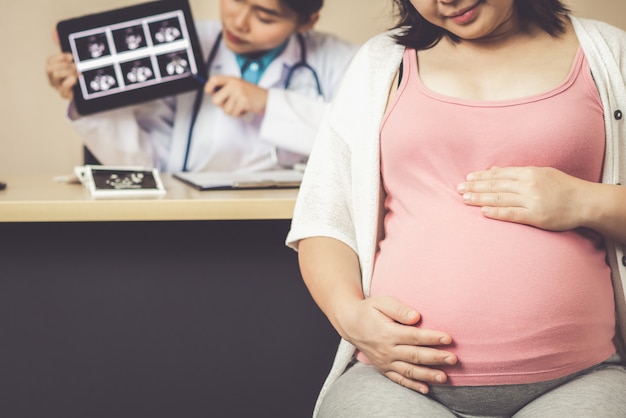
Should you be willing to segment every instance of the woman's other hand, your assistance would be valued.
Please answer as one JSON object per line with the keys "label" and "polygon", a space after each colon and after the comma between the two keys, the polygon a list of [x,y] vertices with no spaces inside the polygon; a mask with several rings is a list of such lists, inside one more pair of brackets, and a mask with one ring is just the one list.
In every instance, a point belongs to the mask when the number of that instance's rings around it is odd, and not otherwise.
{"label": "woman's other hand", "polygon": [[422,393],[428,393],[428,383],[444,383],[447,379],[446,374],[435,366],[456,364],[457,360],[456,355],[438,348],[451,344],[453,339],[447,334],[442,332],[422,329],[417,325],[421,318],[418,312],[390,297],[377,296],[344,305],[343,309],[338,312],[342,336],[358,348],[368,359],[373,366],[391,380],[403,386]]}

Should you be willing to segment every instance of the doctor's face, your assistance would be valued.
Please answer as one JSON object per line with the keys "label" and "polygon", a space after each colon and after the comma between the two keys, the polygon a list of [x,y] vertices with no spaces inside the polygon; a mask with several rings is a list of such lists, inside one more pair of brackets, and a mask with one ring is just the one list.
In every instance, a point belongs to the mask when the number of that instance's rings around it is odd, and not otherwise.
{"label": "doctor's face", "polygon": [[238,54],[252,54],[266,51],[278,47],[290,36],[295,32],[308,29],[313,23],[301,24],[298,20],[298,15],[278,0],[221,0],[220,3],[224,42],[229,49]]}

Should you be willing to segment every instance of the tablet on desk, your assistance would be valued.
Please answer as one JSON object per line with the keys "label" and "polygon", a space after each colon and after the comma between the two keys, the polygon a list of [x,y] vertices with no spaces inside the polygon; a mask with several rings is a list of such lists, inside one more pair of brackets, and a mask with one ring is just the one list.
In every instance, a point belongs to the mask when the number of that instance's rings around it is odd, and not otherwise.
{"label": "tablet on desk", "polygon": [[72,54],[79,76],[74,92],[74,100],[79,113],[85,115],[198,89],[200,85],[193,77],[197,74],[204,74],[204,61],[188,0],[160,0],[61,21],[56,25],[62,50]]}
{"label": "tablet on desk", "polygon": [[158,170],[138,167],[124,167],[88,165],[84,166],[75,167],[75,174],[80,181],[90,192],[94,198],[128,198],[147,197],[164,195],[166,191],[160,177]]}
{"label": "tablet on desk", "polygon": [[194,187],[199,190],[220,190],[243,189],[295,188],[299,187],[302,180],[303,172],[298,170],[272,170],[266,171],[245,173],[221,172],[183,172],[173,174],[173,177],[186,183]]}

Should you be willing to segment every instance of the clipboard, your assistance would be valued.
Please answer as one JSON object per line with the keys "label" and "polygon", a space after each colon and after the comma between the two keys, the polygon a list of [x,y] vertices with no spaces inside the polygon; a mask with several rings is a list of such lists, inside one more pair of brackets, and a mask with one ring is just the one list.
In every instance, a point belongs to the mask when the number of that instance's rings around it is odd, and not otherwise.
{"label": "clipboard", "polygon": [[303,172],[299,170],[268,170],[270,171],[250,172],[184,172],[174,173],[173,177],[199,190],[205,191],[210,190],[264,189],[285,188],[298,188],[302,182]]}
{"label": "clipboard", "polygon": [[197,32],[195,27],[188,0],[159,0],[59,21],[57,27],[61,49],[72,54],[79,76],[74,89],[74,100],[78,113],[85,115],[130,105],[198,89],[200,86],[194,76],[204,74],[205,66]]}

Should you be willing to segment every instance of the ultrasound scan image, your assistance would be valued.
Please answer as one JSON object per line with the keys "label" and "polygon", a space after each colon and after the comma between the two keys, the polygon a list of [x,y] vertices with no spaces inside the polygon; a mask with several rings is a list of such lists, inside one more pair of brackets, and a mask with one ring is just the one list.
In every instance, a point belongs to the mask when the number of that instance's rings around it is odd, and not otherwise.
{"label": "ultrasound scan image", "polygon": [[193,22],[187,22],[188,6],[184,6],[175,1],[170,5],[165,2],[150,2],[141,7],[135,6],[127,12],[126,8],[67,20],[58,23],[57,28],[62,47],[72,54],[79,77],[76,85],[75,104],[79,113],[86,115],[131,104],[139,103],[196,88],[197,84],[188,76],[197,72],[202,60],[197,57],[197,38],[193,29]]}
{"label": "ultrasound scan image", "polygon": [[180,52],[171,53],[159,56],[157,58],[162,76],[174,76],[186,74],[191,72],[190,67],[188,56],[186,51],[178,51]]}
{"label": "ultrasound scan image", "polygon": [[167,74],[172,75],[176,74],[178,75],[182,74],[186,72],[188,67],[188,62],[184,58],[176,57],[166,65],[166,70]]}
{"label": "ultrasound scan image", "polygon": [[154,71],[150,62],[149,57],[144,59],[135,61],[121,64],[122,71],[128,84],[134,84],[143,83],[147,81],[155,78]]}
{"label": "ultrasound scan image", "polygon": [[101,68],[83,73],[89,93],[93,93],[106,92],[119,86],[115,76],[115,72],[112,66],[109,67]]}
{"label": "ultrasound scan image", "polygon": [[106,91],[115,86],[116,82],[115,78],[107,74],[98,75],[93,78],[90,83],[90,88],[95,91]]}
{"label": "ultrasound scan image", "polygon": [[157,188],[156,181],[151,172],[147,172],[124,170],[115,171],[107,170],[92,169],[92,174],[96,188],[99,189],[113,189],[117,190],[140,189],[153,189]]}
{"label": "ultrasound scan image", "polygon": [[133,51],[147,46],[147,45],[142,25],[138,25],[119,30],[113,31],[113,36],[117,52]]}
{"label": "ultrasound scan image", "polygon": [[105,33],[102,33],[82,38],[76,40],[76,45],[78,52],[79,59],[82,61],[99,58],[110,55],[110,50]]}
{"label": "ultrasound scan image", "polygon": [[182,31],[180,25],[179,19],[169,19],[163,21],[150,24],[150,27],[154,43],[157,44],[171,43],[182,38]]}

